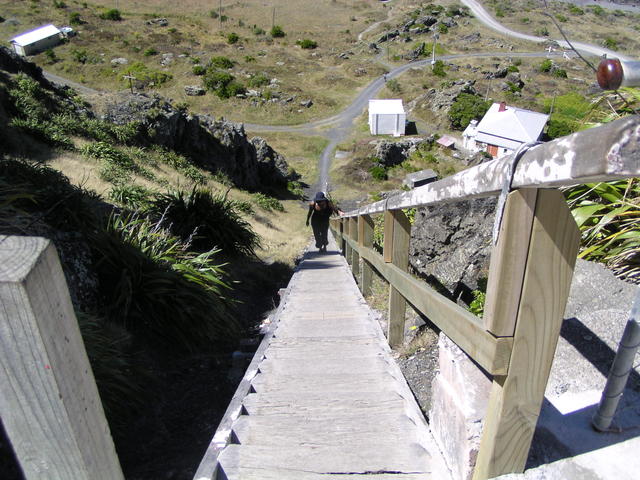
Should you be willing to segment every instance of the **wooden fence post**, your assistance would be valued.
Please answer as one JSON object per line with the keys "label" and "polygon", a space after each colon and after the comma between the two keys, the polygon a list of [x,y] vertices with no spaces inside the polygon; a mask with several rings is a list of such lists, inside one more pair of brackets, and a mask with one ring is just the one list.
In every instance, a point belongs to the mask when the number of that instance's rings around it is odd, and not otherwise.
{"label": "wooden fence post", "polygon": [[[352,249],[352,257],[351,262],[352,272],[356,280],[359,281],[360,268],[360,257],[356,249]],[[350,236],[353,241],[358,242],[358,217],[350,217],[349,222]]]}
{"label": "wooden fence post", "polygon": [[[385,262],[392,263],[406,272],[408,266],[410,235],[411,226],[409,220],[402,210],[385,211],[384,251],[383,249]],[[390,346],[395,347],[402,345],[404,338],[404,329],[406,306],[406,299],[390,284],[389,291],[388,330],[388,339]]]}
{"label": "wooden fence post", "polygon": [[118,460],[75,316],[64,276],[54,246],[47,240],[42,238],[0,236],[0,385],[0,416],[26,479],[47,478],[89,480],[116,480],[124,478]]}
{"label": "wooden fence post", "polygon": [[346,258],[348,264],[351,265],[352,261],[352,248],[349,243],[346,239],[351,239],[351,223],[350,218],[345,218],[343,224],[343,234],[345,239],[344,243],[344,254]]}
{"label": "wooden fence post", "polygon": [[[360,215],[358,224],[359,230],[358,235],[359,243],[362,247],[373,248],[374,223],[372,218],[368,215]],[[367,296],[371,295],[371,289],[373,274],[373,270],[370,264],[363,258],[361,286],[363,296]]]}
{"label": "wooden fence post", "polygon": [[579,245],[580,234],[561,192],[557,190],[538,190],[521,295],[518,309],[513,346],[507,375],[494,378],[473,479],[482,480],[508,473],[523,472],[539,414],[559,334]]}

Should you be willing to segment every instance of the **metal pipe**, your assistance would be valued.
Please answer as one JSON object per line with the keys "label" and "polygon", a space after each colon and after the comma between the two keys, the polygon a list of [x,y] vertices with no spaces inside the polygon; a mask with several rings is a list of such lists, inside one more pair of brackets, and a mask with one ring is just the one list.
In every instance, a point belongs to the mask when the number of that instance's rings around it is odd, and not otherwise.
{"label": "metal pipe", "polygon": [[640,86],[640,61],[624,61],[617,59],[603,59],[600,63],[597,70],[597,80],[600,87],[606,90],[615,90],[621,87],[636,87]]}
{"label": "metal pipe", "polygon": [[605,386],[597,411],[592,420],[592,424],[595,429],[602,432],[608,431],[625,388],[630,373],[633,368],[633,364],[637,350],[640,345],[640,290],[639,288],[631,312],[630,317],[627,323]]}

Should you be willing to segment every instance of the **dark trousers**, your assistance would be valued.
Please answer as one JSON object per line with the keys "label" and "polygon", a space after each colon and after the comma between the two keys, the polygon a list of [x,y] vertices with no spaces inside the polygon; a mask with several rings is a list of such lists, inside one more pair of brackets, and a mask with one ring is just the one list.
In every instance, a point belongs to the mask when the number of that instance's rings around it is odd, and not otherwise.
{"label": "dark trousers", "polygon": [[314,234],[316,247],[320,248],[328,244],[328,239],[327,239],[329,224],[329,217],[323,217],[317,216],[313,215],[311,219],[311,223]]}

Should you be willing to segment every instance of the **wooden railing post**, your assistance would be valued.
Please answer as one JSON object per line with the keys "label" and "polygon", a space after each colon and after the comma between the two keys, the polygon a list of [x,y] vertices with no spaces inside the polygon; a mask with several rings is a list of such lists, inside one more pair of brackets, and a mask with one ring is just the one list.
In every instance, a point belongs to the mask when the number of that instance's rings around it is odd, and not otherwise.
{"label": "wooden railing post", "polygon": [[[385,222],[383,255],[385,262],[391,263],[404,271],[408,269],[410,234],[411,225],[407,217],[402,210],[385,211]],[[404,338],[404,329],[406,306],[406,300],[394,286],[390,285],[389,290],[388,331],[388,339],[389,343],[393,348],[402,345]]]}
{"label": "wooden railing post", "polygon": [[90,480],[124,479],[118,460],[75,316],[64,276],[54,247],[47,239],[32,237],[0,237],[0,386],[0,416],[26,479],[45,478]]}
{"label": "wooden railing post", "polygon": [[352,257],[352,248],[349,243],[346,239],[351,239],[350,217],[343,220],[343,239],[345,239],[344,244],[344,254],[348,264],[351,265]]}
{"label": "wooden railing post", "polygon": [[[368,215],[359,216],[358,225],[358,235],[359,243],[362,247],[373,248],[374,224],[373,219]],[[364,297],[371,295],[371,289],[373,274],[373,270],[369,262],[363,259],[361,285],[362,292]]]}
{"label": "wooden railing post", "polygon": [[[539,190],[535,202],[534,214],[520,297],[518,304],[513,344],[507,375],[494,378],[473,479],[482,480],[508,473],[523,472],[539,414],[560,330],[564,310],[568,296],[580,238],[579,232],[561,192],[554,190]],[[506,215],[504,221],[510,223],[518,220],[512,215]],[[513,225],[504,224],[504,231],[513,229]],[[505,285],[505,281],[496,281],[495,285]],[[501,306],[496,305],[493,311],[500,311]]]}
{"label": "wooden railing post", "polygon": [[[357,250],[352,248],[352,255],[351,262],[352,272],[357,282],[359,280],[360,262],[360,258]],[[350,217],[349,222],[350,236],[353,241],[358,242],[358,217]]]}

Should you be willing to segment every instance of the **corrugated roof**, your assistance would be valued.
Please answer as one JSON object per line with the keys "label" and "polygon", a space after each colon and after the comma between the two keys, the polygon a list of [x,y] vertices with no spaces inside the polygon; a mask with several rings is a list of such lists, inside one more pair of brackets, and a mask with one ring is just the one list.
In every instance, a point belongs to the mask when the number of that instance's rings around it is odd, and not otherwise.
{"label": "corrugated roof", "polygon": [[503,111],[499,111],[500,104],[494,102],[476,128],[478,133],[476,141],[487,142],[480,137],[498,137],[502,139],[507,143],[514,141],[518,144],[534,141],[538,139],[549,117],[548,115],[532,111],[509,106]]}
{"label": "corrugated roof", "polygon": [[404,114],[405,112],[402,102],[402,99],[373,99],[369,101],[369,114]]}
{"label": "corrugated roof", "polygon": [[34,43],[40,40],[54,36],[60,34],[61,32],[58,28],[51,24],[44,26],[38,28],[22,34],[12,39],[11,42],[21,46],[26,46]]}
{"label": "corrugated roof", "polygon": [[443,146],[447,147],[451,146],[455,144],[455,140],[452,136],[445,135],[443,136],[437,140],[437,143]]}

